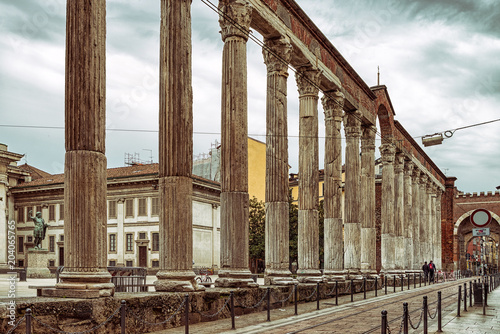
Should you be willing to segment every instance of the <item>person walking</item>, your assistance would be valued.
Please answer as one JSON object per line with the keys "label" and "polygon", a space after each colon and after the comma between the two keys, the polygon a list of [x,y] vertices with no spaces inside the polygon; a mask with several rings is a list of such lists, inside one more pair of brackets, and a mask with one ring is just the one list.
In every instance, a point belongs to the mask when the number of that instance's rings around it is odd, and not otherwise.
{"label": "person walking", "polygon": [[432,260],[429,263],[428,267],[429,275],[429,282],[435,283],[434,282],[434,277],[435,275],[436,267]]}
{"label": "person walking", "polygon": [[424,274],[424,281],[427,282],[428,280],[429,271],[429,267],[427,263],[427,261],[425,261],[423,267],[422,265],[422,269]]}

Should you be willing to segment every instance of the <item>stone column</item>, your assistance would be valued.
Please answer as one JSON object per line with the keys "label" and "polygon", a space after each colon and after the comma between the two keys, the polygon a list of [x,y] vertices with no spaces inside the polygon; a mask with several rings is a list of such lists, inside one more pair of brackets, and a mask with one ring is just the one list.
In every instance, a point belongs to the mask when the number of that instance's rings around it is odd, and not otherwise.
{"label": "stone column", "polygon": [[298,69],[296,76],[299,94],[299,187],[298,238],[298,281],[303,282],[315,282],[321,280],[321,273],[319,269],[319,231],[318,210],[319,188],[318,135],[318,106],[319,80],[320,72],[312,67],[303,67]]}
{"label": "stone column", "polygon": [[219,9],[224,15],[219,17],[222,39],[224,43],[223,52],[222,76],[221,155],[221,248],[219,277],[216,282],[217,286],[228,287],[257,286],[251,278],[251,273],[249,269],[249,248],[248,244],[249,236],[248,154],[247,97],[247,75],[246,46],[251,18],[252,9],[248,1],[242,0],[219,1]]}
{"label": "stone column", "polygon": [[360,210],[361,203],[360,188],[361,169],[360,168],[360,148],[361,126],[361,113],[357,110],[350,112],[346,112],[344,118],[344,125],[346,137],[346,154],[345,163],[346,167],[345,180],[345,207],[344,211],[345,215],[344,228],[344,267],[348,272],[350,279],[361,279],[361,251],[360,247],[361,237]]}
{"label": "stone column", "polygon": [[404,239],[403,243],[404,247],[404,268],[406,272],[411,272],[413,268],[414,257],[413,246],[413,237],[412,195],[412,176],[414,165],[411,160],[405,160],[404,169],[404,206],[403,235]]}
{"label": "stone column", "polygon": [[375,214],[375,147],[376,126],[371,125],[363,127],[361,143],[361,201],[360,205],[361,221],[361,268],[363,275],[372,278],[377,277],[376,266],[376,237]]}
{"label": "stone column", "polygon": [[287,117],[287,93],[288,63],[291,57],[292,48],[288,37],[282,37],[277,39],[266,40],[263,51],[264,61],[267,67],[267,93],[266,116],[267,123],[266,152],[266,191],[265,195],[266,203],[265,250],[266,254],[265,284],[294,284],[289,267],[289,221],[288,152]]}
{"label": "stone column", "polygon": [[419,195],[420,199],[419,208],[420,213],[419,214],[419,224],[420,244],[420,248],[421,264],[426,260],[428,264],[430,260],[428,257],[427,238],[427,224],[426,224],[428,217],[426,213],[427,203],[426,187],[427,177],[423,171],[420,176],[419,183]]}
{"label": "stone column", "polygon": [[343,254],[344,250],[343,231],[342,208],[342,167],[341,126],[343,113],[344,97],[340,90],[328,92],[323,96],[322,101],[325,117],[325,148],[324,171],[324,273],[325,279],[333,281],[346,279],[347,272],[344,269],[344,261]]}
{"label": "stone column", "polygon": [[437,246],[436,251],[435,262],[437,266],[438,270],[443,270],[442,265],[442,226],[441,207],[442,195],[442,191],[439,187],[436,191],[436,222],[437,226],[436,237]]}
{"label": "stone column", "polygon": [[394,198],[394,215],[395,237],[395,268],[400,273],[404,271],[404,263],[405,259],[404,257],[403,232],[404,210],[405,212],[404,203],[404,153],[397,153],[394,166],[395,175]]}
{"label": "stone column", "polygon": [[105,91],[106,84],[105,73],[106,0],[94,1],[67,1],[66,30],[65,133],[65,174],[64,197],[65,206],[64,221],[65,251],[65,268],[55,289],[43,289],[42,294],[46,296],[93,298],[114,295],[114,285],[110,282],[111,276],[107,269],[107,204],[106,200],[107,182],[107,162],[105,154],[105,106],[106,102]]}
{"label": "stone column", "polygon": [[395,246],[394,237],[395,233],[394,218],[394,172],[395,146],[390,143],[385,143],[380,146],[381,157],[383,165],[382,174],[381,217],[382,226],[381,231],[381,259],[382,271],[386,274],[393,274],[395,269]]}
{"label": "stone column", "polygon": [[428,261],[433,260],[433,255],[432,251],[433,243],[433,231],[432,227],[434,219],[432,212],[432,204],[433,188],[433,184],[430,178],[428,176],[427,181],[425,188],[425,198],[426,202],[425,213],[424,218],[425,216],[425,233],[426,253]]}
{"label": "stone column", "polygon": [[413,251],[414,255],[413,260],[413,270],[419,271],[423,263],[423,257],[421,256],[420,231],[420,203],[419,188],[420,170],[415,167],[412,174],[412,213],[413,243]]}
{"label": "stone column", "polygon": [[433,183],[430,185],[429,206],[430,204],[429,210],[430,208],[429,215],[429,238],[430,244],[429,251],[431,260],[435,263],[435,258],[437,253],[436,249],[437,245],[437,240],[436,235],[437,231],[436,210],[436,187]]}
{"label": "stone column", "polygon": [[193,291],[199,289],[192,268],[193,255],[192,216],[192,179],[191,175],[192,167],[193,144],[192,140],[193,128],[191,72],[191,19],[190,15],[191,1],[185,1],[163,0],[161,4],[160,57],[159,154],[159,199],[160,203],[159,224],[159,250],[160,270],[156,273],[157,280],[155,286],[156,291]]}

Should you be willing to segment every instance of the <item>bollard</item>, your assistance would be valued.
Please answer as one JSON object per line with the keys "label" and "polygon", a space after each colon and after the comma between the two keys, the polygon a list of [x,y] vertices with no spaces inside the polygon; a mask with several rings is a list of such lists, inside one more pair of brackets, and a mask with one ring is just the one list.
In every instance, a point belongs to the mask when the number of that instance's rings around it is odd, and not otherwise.
{"label": "bollard", "polygon": [[423,310],[424,314],[423,319],[424,323],[423,321],[424,329],[423,327],[424,333],[424,334],[428,334],[428,311],[427,296],[424,296],[423,299]]}
{"label": "bollard", "polygon": [[438,298],[437,302],[438,314],[438,332],[442,332],[442,317],[441,300],[441,291],[438,291]]}
{"label": "bollard", "polygon": [[484,301],[485,299],[485,306],[488,306],[487,302],[488,290],[488,283],[485,283],[485,288],[484,292],[485,296]]}
{"label": "bollard", "polygon": [[464,311],[467,311],[467,283],[464,283]]}
{"label": "bollard", "polygon": [[408,334],[408,329],[409,331],[408,324],[408,316],[409,318],[408,309],[408,303],[404,302],[406,303],[403,303],[403,318],[404,316],[403,323],[403,332],[404,334]]}
{"label": "bollard", "polygon": [[366,299],[366,278],[365,276],[363,283],[363,289],[364,295],[364,299]]}
{"label": "bollard", "polygon": [[407,282],[408,286],[408,290],[410,290],[410,275],[408,275],[408,279]]}
{"label": "bollard", "polygon": [[414,272],[413,276],[414,290],[416,287],[416,275]]}
{"label": "bollard", "polygon": [[483,282],[482,287],[483,298],[482,302],[483,310],[483,315],[486,315],[485,309],[486,303],[485,301],[486,297],[485,286]]}
{"label": "bollard", "polygon": [[422,284],[421,277],[421,273],[419,273],[419,287],[423,286],[422,285],[421,282]]}
{"label": "bollard", "polygon": [[458,293],[458,302],[457,317],[458,317],[462,316],[460,314],[461,298],[461,285],[459,285],[458,288],[459,288]]}
{"label": "bollard", "polygon": [[353,279],[351,279],[350,290],[351,298],[351,302],[353,302]]}
{"label": "bollard", "polygon": [[380,313],[382,314],[381,325],[381,334],[387,334],[387,312],[388,311],[384,310]]}
{"label": "bollard", "polygon": [[[185,294],[185,307],[184,305],[185,313],[185,334],[189,334],[189,295],[187,294]],[[233,310],[233,308],[231,305],[231,310]]]}
{"label": "bollard", "polygon": [[378,293],[378,280],[376,276],[375,278],[375,297],[377,297]]}
{"label": "bollard", "polygon": [[338,306],[338,281],[335,281],[335,305]]}
{"label": "bollard", "polygon": [[270,296],[271,294],[270,287],[267,287],[267,297],[266,295],[267,301],[267,320],[268,322],[271,321],[270,318],[270,308],[271,310]]}
{"label": "bollard", "polygon": [[120,318],[121,334],[125,334],[126,332],[126,301],[124,300],[121,301],[120,314]]}
{"label": "bollard", "polygon": [[26,316],[26,334],[31,334],[32,321],[32,317],[31,310],[29,307],[26,311],[25,318]]}
{"label": "bollard", "polygon": [[404,276],[405,275],[401,274],[401,291],[403,291],[404,281]]}
{"label": "bollard", "polygon": [[321,283],[317,282],[317,297],[316,295],[317,299],[316,297],[317,305],[317,310],[321,309],[320,308],[320,284]]}
{"label": "bollard", "polygon": [[385,285],[384,283],[385,291],[386,296],[387,294],[387,276],[384,276],[385,280]]}
{"label": "bollard", "polygon": [[469,281],[470,290],[469,291],[469,298],[470,302],[469,306],[472,307],[472,281]]}
{"label": "bollard", "polygon": [[235,329],[235,320],[234,303],[234,294],[232,290],[230,293],[230,301],[231,315],[231,319],[232,329]]}
{"label": "bollard", "polygon": [[394,275],[393,278],[393,291],[395,294],[396,290],[396,275]]}
{"label": "bollard", "polygon": [[297,306],[298,300],[298,284],[295,284],[294,287],[294,301],[295,315],[298,315],[298,304]]}

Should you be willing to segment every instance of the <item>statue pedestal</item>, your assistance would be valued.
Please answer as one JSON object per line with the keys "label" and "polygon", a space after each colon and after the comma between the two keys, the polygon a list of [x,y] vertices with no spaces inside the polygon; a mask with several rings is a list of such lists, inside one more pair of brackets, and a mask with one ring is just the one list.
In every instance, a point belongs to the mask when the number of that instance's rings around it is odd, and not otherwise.
{"label": "statue pedestal", "polygon": [[48,249],[41,249],[29,248],[27,254],[27,278],[51,278],[55,276],[50,273],[48,267]]}

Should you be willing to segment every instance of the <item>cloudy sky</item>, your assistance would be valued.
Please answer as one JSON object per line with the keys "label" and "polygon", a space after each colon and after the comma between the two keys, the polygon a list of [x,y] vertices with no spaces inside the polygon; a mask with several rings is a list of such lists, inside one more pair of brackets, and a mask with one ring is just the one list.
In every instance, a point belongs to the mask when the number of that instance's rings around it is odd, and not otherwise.
{"label": "cloudy sky", "polygon": [[[369,86],[377,85],[377,65],[381,68],[381,84],[387,85],[396,113],[396,118],[420,144],[421,136],[500,119],[500,6],[497,0],[455,0],[383,1],[297,0],[299,4]],[[65,0],[0,0],[0,142],[8,145],[10,151],[27,155],[21,160],[51,173],[62,173],[64,164],[64,88],[65,28]],[[142,159],[158,160],[158,95],[159,21],[160,0],[107,0],[107,126],[106,151],[109,167],[124,166],[124,153],[138,153]],[[194,116],[194,154],[207,153],[214,142],[220,139],[220,101],[222,41],[220,37],[217,14],[200,0],[193,0],[192,13]],[[458,130],[440,145],[423,149],[447,176],[456,176],[458,189],[467,192],[491,191],[500,185],[500,122]],[[265,123],[266,71],[260,47],[251,40],[248,44],[248,113],[249,135],[265,142]],[[289,157],[293,173],[298,171],[298,95],[294,78],[291,74],[288,84]],[[322,110],[320,105],[320,136],[324,133]],[[324,139],[320,137],[320,158],[323,154]],[[132,132],[116,131],[116,129],[147,130]]]}

